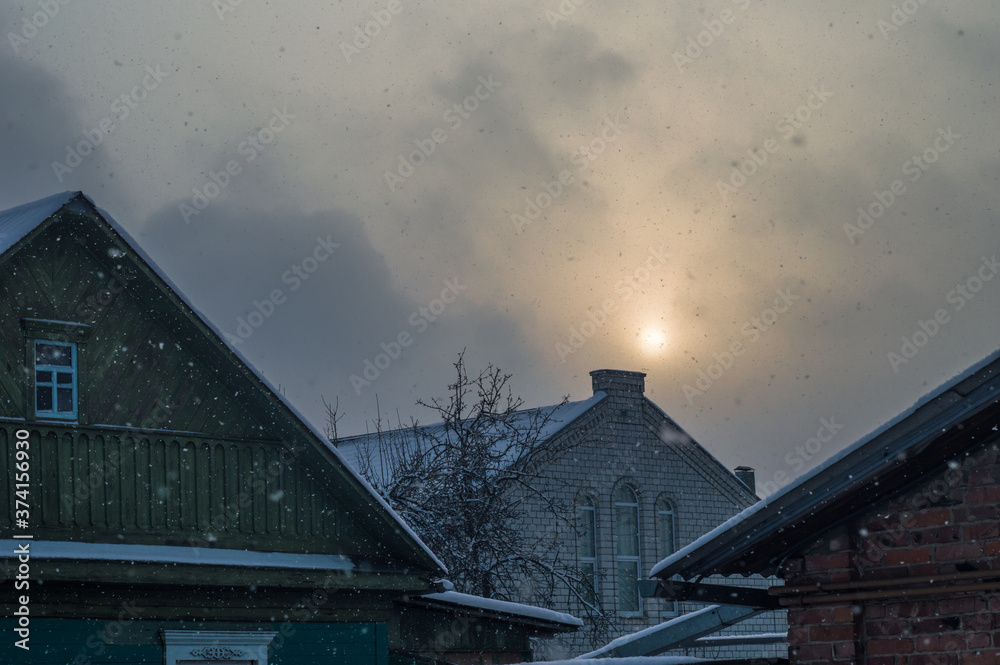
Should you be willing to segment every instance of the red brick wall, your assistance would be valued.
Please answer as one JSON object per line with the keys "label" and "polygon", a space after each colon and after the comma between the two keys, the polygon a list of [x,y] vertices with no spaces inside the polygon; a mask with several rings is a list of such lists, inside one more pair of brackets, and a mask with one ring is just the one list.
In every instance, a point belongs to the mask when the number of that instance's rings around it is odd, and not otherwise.
{"label": "red brick wall", "polygon": [[[995,444],[972,454],[903,495],[879,506],[849,523],[828,531],[800,556],[787,561],[783,570],[786,586],[950,574],[970,570],[1000,570],[1000,466]],[[871,665],[1000,665],[1000,590],[907,599],[895,598],[833,601],[789,610],[790,661],[794,665],[842,664]]]}

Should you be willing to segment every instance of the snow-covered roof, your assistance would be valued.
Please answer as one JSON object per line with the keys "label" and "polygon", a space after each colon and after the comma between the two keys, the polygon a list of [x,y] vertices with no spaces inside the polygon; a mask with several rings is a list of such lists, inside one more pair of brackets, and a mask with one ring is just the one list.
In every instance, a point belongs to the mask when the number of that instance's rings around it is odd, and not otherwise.
{"label": "snow-covered roof", "polygon": [[714,646],[720,644],[738,644],[768,642],[772,641],[777,642],[782,642],[787,641],[788,637],[787,632],[769,632],[765,633],[733,634],[704,636],[697,639],[696,642],[697,646]]}
{"label": "snow-covered roof", "polygon": [[486,598],[452,591],[447,591],[438,593],[424,594],[419,598],[427,599],[464,607],[542,620],[581,628],[584,624],[582,620],[569,614],[523,604]]}
{"label": "snow-covered roof", "polygon": [[666,631],[670,631],[674,627],[688,624],[700,617],[710,615],[721,607],[717,605],[711,605],[701,609],[685,614],[662,623],[653,625],[635,632],[623,635],[613,640],[607,644],[593,651],[577,656],[581,659],[586,659],[588,663],[600,662],[601,656],[614,653],[618,648],[635,643],[641,642],[646,637]]}
{"label": "snow-covered roof", "polygon": [[173,293],[216,337],[218,342],[236,357],[256,378],[260,383],[310,434],[336,457],[353,477],[379,504],[399,527],[442,571],[447,572],[446,566],[373,488],[315,426],[306,419],[234,345],[230,344],[220,329],[203,314],[152,259],[135,239],[109,214],[80,191],[67,191],[38,201],[0,212],[0,233],[8,235],[0,237],[0,254],[4,253],[63,207],[67,207],[85,213],[90,211],[75,207],[81,199],[98,212],[103,219],[129,246]]}
{"label": "snow-covered roof", "polygon": [[[709,557],[708,550],[713,550],[713,566],[718,566],[722,552],[742,552],[754,542],[763,541],[770,534],[778,533],[797,520],[816,511],[835,495],[849,490],[870,475],[877,474],[889,464],[905,459],[911,448],[942,432],[955,420],[1000,397],[1000,391],[991,383],[977,391],[978,386],[960,387],[978,374],[983,381],[997,382],[1000,375],[1000,348],[992,354],[956,375],[919,399],[910,407],[811,470],[797,480],[743,511],[658,563],[650,570],[650,576],[668,577],[677,573],[686,578],[720,572],[694,560]],[[746,567],[740,572],[746,575],[762,572]]]}
{"label": "snow-covered roof", "polygon": [[[576,420],[607,397],[606,393],[597,390],[592,396],[584,400],[517,411],[509,418],[502,418],[502,423],[495,428],[496,448],[501,449],[510,442],[505,436],[504,430],[510,428],[529,428],[532,423],[544,423],[537,429],[538,441],[546,441],[570,426]],[[362,457],[372,451],[384,437],[414,437],[413,427],[346,437],[339,440],[337,446],[344,458],[357,468],[361,466]],[[446,440],[450,433],[443,422],[416,427],[422,433],[417,444],[427,445],[436,440]],[[377,474],[380,469],[373,469]]]}
{"label": "snow-covered roof", "polygon": [[355,566],[347,556],[337,555],[269,552],[177,546],[90,543],[58,541],[14,540],[0,540],[0,558],[18,558],[17,548],[28,546],[30,557],[36,560],[110,561],[123,562],[156,563],[179,563],[215,566],[265,568],[351,571]]}
{"label": "snow-covered roof", "polygon": [[76,196],[79,192],[68,191],[57,194],[29,203],[5,210],[0,212],[0,254],[4,253],[25,237],[42,222],[50,217]]}

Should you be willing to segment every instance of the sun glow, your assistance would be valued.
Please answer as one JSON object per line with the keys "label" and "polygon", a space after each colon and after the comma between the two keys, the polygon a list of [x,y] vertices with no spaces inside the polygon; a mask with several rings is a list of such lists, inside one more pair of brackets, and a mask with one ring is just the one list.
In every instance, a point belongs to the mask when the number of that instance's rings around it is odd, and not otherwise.
{"label": "sun glow", "polygon": [[639,335],[640,344],[643,351],[647,353],[658,353],[663,351],[666,347],[668,342],[668,338],[665,332],[661,329],[653,327],[647,327],[642,330]]}

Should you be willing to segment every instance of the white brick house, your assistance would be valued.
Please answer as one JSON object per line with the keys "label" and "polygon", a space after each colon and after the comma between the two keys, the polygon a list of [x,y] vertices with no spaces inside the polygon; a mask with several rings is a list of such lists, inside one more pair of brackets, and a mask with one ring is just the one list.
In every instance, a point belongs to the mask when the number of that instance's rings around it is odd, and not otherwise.
{"label": "white brick house", "polygon": [[[759,500],[753,491],[689,436],[644,394],[644,373],[615,370],[598,370],[591,372],[594,395],[585,401],[567,403],[555,410],[545,433],[547,441],[567,451],[548,463],[540,487],[544,496],[576,507],[578,525],[559,524],[538,500],[528,499],[523,528],[528,535],[543,536],[557,533],[564,556],[592,575],[600,608],[612,615],[620,635],[637,631],[705,606],[694,602],[675,603],[655,598],[640,598],[638,582],[657,562]],[[690,647],[682,653],[705,657],[786,656],[784,644],[752,646]],[[784,617],[771,611],[728,629],[723,634],[785,632]],[[594,648],[588,631],[562,637],[554,652],[544,656],[573,656]],[[550,604],[551,609],[586,617],[581,601],[566,591]],[[342,439],[338,444],[349,460],[361,448],[371,445],[374,435]],[[521,602],[540,602],[526,593]]]}

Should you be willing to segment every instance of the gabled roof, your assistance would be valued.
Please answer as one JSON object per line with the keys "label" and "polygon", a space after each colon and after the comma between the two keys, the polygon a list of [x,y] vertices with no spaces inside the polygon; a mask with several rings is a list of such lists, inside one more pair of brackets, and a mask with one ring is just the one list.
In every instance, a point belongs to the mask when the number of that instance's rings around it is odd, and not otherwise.
{"label": "gabled roof", "polygon": [[251,398],[266,404],[279,415],[281,428],[310,442],[332,466],[349,494],[370,508],[369,517],[377,525],[384,542],[391,543],[393,549],[406,552],[433,576],[446,574],[445,566],[410,528],[345,460],[338,450],[236,349],[228,343],[219,329],[203,315],[157,265],[125,229],[80,191],[54,195],[38,201],[0,212],[0,262],[17,251],[51,224],[58,222],[61,213],[74,214],[94,220],[103,231],[128,248],[138,259],[137,264],[154,282],[162,295],[191,321],[211,346],[230,362],[231,368],[254,388]]}
{"label": "gabled roof", "polygon": [[[684,429],[643,393],[640,379],[632,396],[641,398],[645,426],[661,443],[670,447],[688,466],[721,494],[738,506],[745,506],[759,501],[759,497],[707,450],[693,439]],[[520,410],[510,418],[502,418],[493,429],[488,426],[479,431],[495,436],[494,452],[514,463],[517,454],[524,454],[527,447],[514,445],[506,432],[519,429],[522,435],[530,430],[530,423],[544,423],[538,430],[538,442],[553,441],[571,432],[577,424],[584,422],[588,414],[601,405],[610,396],[594,381],[594,395],[588,399],[560,404]],[[390,479],[385,475],[392,472],[391,464],[383,464],[378,451],[401,445],[412,451],[414,445],[423,451],[438,442],[449,441],[451,434],[444,423],[385,430],[342,438],[336,443],[343,454],[355,467],[373,475],[378,484],[385,486]],[[623,381],[634,381],[645,374],[620,370],[593,370],[591,376],[613,374],[626,377]]]}
{"label": "gabled roof", "polygon": [[817,536],[881,502],[909,489],[981,445],[1000,439],[1000,350],[975,365],[918,401],[914,406],[793,483],[751,507],[657,564],[649,575],[666,579],[678,575],[685,579],[714,574],[730,575],[775,574],[785,558],[813,542]]}
{"label": "gabled roof", "polygon": [[[538,424],[538,441],[546,441],[567,430],[581,417],[606,398],[606,393],[598,392],[586,400],[521,410],[516,412],[492,428],[495,439],[494,449],[501,455],[519,452],[518,447],[510,445],[507,430],[511,428],[530,428],[534,422]],[[405,437],[414,444],[427,445],[434,441],[448,440],[451,435],[444,423],[432,424],[345,437],[337,441],[337,446],[342,455],[356,468],[360,468],[363,456],[376,449],[379,444],[387,441],[389,437]],[[386,482],[388,478],[381,478],[382,468],[378,467],[371,470],[380,476],[380,482]],[[486,427],[485,431],[489,432],[491,427]]]}

